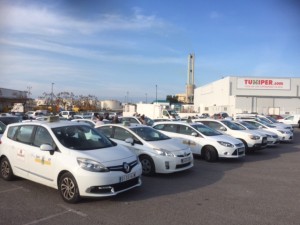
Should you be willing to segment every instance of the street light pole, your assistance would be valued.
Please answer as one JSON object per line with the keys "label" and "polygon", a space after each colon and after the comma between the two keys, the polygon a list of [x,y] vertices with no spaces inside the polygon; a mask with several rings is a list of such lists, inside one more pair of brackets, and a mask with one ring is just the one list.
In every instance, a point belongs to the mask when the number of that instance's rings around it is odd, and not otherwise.
{"label": "street light pole", "polygon": [[53,113],[53,87],[54,83],[52,83],[51,94],[51,109]]}
{"label": "street light pole", "polygon": [[157,84],[156,86],[156,105],[157,103]]}

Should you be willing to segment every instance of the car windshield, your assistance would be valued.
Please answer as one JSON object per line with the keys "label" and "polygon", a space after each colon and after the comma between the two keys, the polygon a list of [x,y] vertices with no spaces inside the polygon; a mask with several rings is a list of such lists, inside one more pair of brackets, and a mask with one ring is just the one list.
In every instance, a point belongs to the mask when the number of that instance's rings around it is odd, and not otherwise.
{"label": "car windshield", "polygon": [[238,126],[234,123],[228,120],[229,121],[223,120],[222,123],[224,124],[229,128],[233,130],[244,130]]}
{"label": "car windshield", "polygon": [[68,148],[78,150],[89,150],[105,148],[114,146],[115,144],[108,139],[107,137],[100,133],[98,131],[87,125],[75,125],[71,126],[66,126],[54,128],[52,128],[52,130],[55,135],[62,145]]}
{"label": "car windshield", "polygon": [[204,135],[207,136],[212,136],[223,135],[222,133],[215,130],[207,126],[200,124],[192,124],[194,125],[190,125]]}
{"label": "car windshield", "polygon": [[151,126],[153,126],[154,122],[153,120],[147,117],[145,117],[145,119],[146,125]]}
{"label": "car windshield", "polygon": [[261,120],[262,121],[258,121],[268,127],[273,128],[277,127],[265,121]]}
{"label": "car windshield", "polygon": [[247,122],[241,121],[243,122],[238,122],[241,124],[246,127],[250,130],[258,130],[258,128],[251,124]]}
{"label": "car windshield", "polygon": [[139,127],[129,128],[141,138],[146,141],[157,141],[170,139],[171,138],[167,136],[151,127],[146,127],[147,126],[143,127]]}
{"label": "car windshield", "polygon": [[0,121],[0,134],[3,134],[6,128],[6,125]]}
{"label": "car windshield", "polygon": [[278,123],[278,121],[272,117],[271,116],[267,116],[268,119],[274,123]]}
{"label": "car windshield", "polygon": [[17,116],[0,116],[0,121],[4,123],[6,125],[13,123],[21,122],[21,119]]}

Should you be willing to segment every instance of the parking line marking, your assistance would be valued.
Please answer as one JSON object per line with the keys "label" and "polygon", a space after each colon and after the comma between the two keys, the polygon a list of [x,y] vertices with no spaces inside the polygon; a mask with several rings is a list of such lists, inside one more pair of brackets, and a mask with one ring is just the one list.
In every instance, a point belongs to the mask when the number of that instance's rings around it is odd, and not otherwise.
{"label": "parking line marking", "polygon": [[47,217],[42,218],[38,220],[33,221],[25,224],[24,225],[36,224],[41,222],[44,221],[48,220],[53,218],[64,214],[69,213],[69,211],[65,211],[63,212],[51,215]]}
{"label": "parking line marking", "polygon": [[3,193],[9,192],[21,189],[23,189],[23,187],[15,187],[17,188],[12,188],[2,191],[0,191],[0,194]]}
{"label": "parking line marking", "polygon": [[59,216],[69,213],[74,213],[80,216],[84,217],[88,216],[87,215],[81,212],[74,210],[63,205],[59,204],[58,206],[59,206],[65,209],[66,211],[61,212],[56,214],[51,215],[37,220],[35,220],[31,222],[24,224],[25,225],[37,224],[39,223],[53,218]]}
{"label": "parking line marking", "polygon": [[79,211],[75,210],[72,209],[68,207],[61,204],[59,204],[57,205],[67,210],[68,211],[72,212],[78,215],[83,217],[87,217],[87,215]]}

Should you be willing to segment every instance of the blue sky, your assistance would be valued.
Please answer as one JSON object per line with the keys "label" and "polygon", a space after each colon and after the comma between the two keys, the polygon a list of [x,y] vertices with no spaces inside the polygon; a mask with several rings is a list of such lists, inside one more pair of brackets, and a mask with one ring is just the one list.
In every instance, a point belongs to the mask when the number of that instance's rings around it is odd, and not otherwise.
{"label": "blue sky", "polygon": [[124,101],[128,97],[132,102],[154,100],[157,92],[158,99],[165,99],[166,95],[174,95],[185,92],[187,77],[188,53],[195,53],[195,85],[199,87],[227,76],[274,77],[300,77],[300,5],[297,0],[189,0],[185,1],[173,0],[97,0],[82,1],[70,0],[0,0],[0,87],[25,91],[31,88],[32,97],[41,96],[43,92],[50,93],[52,85],[55,94],[64,91],[72,92],[76,95],[95,95],[101,100],[113,99]]}

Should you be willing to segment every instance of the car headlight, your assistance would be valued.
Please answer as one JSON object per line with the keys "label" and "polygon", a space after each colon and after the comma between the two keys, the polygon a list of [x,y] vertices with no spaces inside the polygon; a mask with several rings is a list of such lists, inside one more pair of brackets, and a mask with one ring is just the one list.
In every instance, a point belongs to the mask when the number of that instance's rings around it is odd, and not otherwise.
{"label": "car headlight", "polygon": [[231,144],[232,143],[221,141],[219,141],[217,142],[223,146],[227,147],[231,147],[231,148],[235,146]]}
{"label": "car headlight", "polygon": [[93,172],[109,172],[109,171],[105,166],[98,162],[90,159],[82,158],[77,158],[77,161],[80,167],[85,170]]}
{"label": "car headlight", "polygon": [[290,131],[286,131],[278,130],[280,133],[285,134],[290,134]]}
{"label": "car headlight", "polygon": [[253,140],[259,140],[260,138],[260,136],[254,135],[249,135],[249,138]]}
{"label": "car headlight", "polygon": [[167,150],[161,149],[154,149],[159,155],[172,157],[176,157],[176,155],[175,155],[171,152]]}

